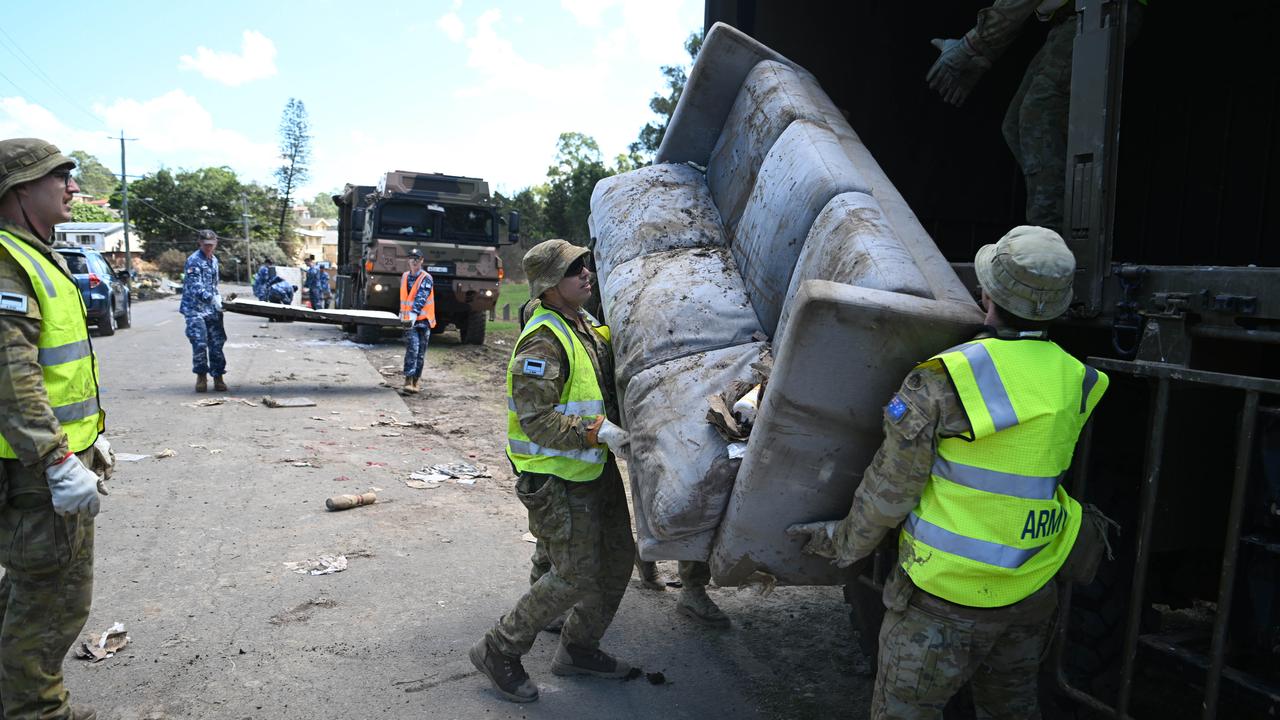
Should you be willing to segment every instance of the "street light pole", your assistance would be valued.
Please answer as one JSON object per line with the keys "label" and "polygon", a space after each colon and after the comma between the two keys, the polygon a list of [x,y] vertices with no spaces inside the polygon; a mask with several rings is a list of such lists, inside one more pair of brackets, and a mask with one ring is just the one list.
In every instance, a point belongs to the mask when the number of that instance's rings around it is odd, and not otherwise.
{"label": "street light pole", "polygon": [[120,140],[121,156],[122,209],[124,240],[124,253],[126,276],[131,279],[125,282],[131,282],[132,277],[131,268],[131,253],[129,227],[130,223],[128,205],[128,188],[126,164],[126,140],[137,140],[133,138],[126,138],[122,128],[120,138],[110,138]]}

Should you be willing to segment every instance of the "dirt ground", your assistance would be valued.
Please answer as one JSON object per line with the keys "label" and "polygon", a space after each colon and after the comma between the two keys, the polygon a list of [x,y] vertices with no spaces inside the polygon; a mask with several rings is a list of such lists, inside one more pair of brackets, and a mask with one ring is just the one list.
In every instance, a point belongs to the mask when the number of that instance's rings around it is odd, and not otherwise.
{"label": "dirt ground", "polygon": [[[461,346],[452,330],[433,338],[420,397],[397,395],[402,348],[393,336],[374,346],[355,345],[334,326],[267,322],[246,316],[227,315],[230,393],[196,395],[175,298],[137,304],[133,328],[93,341],[101,359],[108,434],[117,452],[152,456],[120,464],[98,522],[95,604],[85,635],[98,634],[117,621],[126,624],[132,642],[119,655],[96,664],[68,658],[68,683],[75,701],[95,704],[103,718],[417,718],[565,717],[688,718],[716,715],[768,718],[866,717],[870,682],[867,660],[857,648],[839,588],[780,588],[764,598],[750,589],[712,588],[712,596],[734,620],[729,631],[706,630],[673,612],[678,590],[643,591],[634,580],[603,646],[647,671],[664,673],[666,684],[555,677],[548,668],[557,637],[544,634],[524,663],[544,693],[538,703],[517,706],[499,699],[466,659],[467,649],[517,598],[529,580],[526,520],[505,455],[504,368],[515,334],[494,328],[485,347]],[[409,473],[430,464],[462,461],[486,466],[493,477],[417,490],[404,484]],[[298,575],[283,564],[340,553],[349,561],[346,571],[324,576]],[[340,513],[325,512],[326,496],[377,490],[377,504]],[[313,399],[315,407],[268,409],[262,396]],[[674,581],[674,562],[660,568]]]}

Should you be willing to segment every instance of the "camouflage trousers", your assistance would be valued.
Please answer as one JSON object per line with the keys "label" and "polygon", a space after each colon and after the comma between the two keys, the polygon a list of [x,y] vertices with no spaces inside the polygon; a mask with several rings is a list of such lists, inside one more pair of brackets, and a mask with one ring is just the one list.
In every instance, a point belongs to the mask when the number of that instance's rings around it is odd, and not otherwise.
{"label": "camouflage trousers", "polygon": [[[43,472],[22,467],[17,461],[4,460],[2,473],[7,486],[6,503],[0,510],[0,564],[6,572],[0,580],[0,715],[9,720],[29,720],[70,717],[69,694],[63,683],[62,661],[82,630],[89,615],[93,586],[94,518],[84,515],[61,517],[54,513]],[[81,453],[82,462],[91,467],[92,458]]]}
{"label": "camouflage trousers", "polygon": [[403,368],[403,373],[406,378],[416,378],[421,376],[423,370],[425,354],[428,346],[431,333],[429,325],[415,325],[404,330],[405,353]]}
{"label": "camouflage trousers", "polygon": [[1066,19],[1051,29],[1044,44],[1031,61],[1004,117],[1002,131],[1008,146],[1022,169],[1026,186],[1026,219],[1028,224],[1047,227],[1066,235],[1063,231],[1072,54],[1076,25],[1073,19]]}
{"label": "camouflage trousers", "polygon": [[487,636],[492,645],[507,656],[521,656],[528,652],[542,628],[563,612],[572,608],[561,632],[562,643],[595,649],[612,621],[628,584],[635,552],[627,503],[616,463],[611,455],[601,476],[590,482],[570,482],[554,476],[523,473],[517,482],[517,493],[529,512],[529,525],[549,563],[510,612],[500,618]]}
{"label": "camouflage trousers", "polygon": [[1057,597],[1055,584],[1051,582],[1030,597],[1009,607],[984,609],[956,605],[916,589],[903,610],[887,609],[879,634],[879,657],[872,702],[871,720],[941,720],[944,707],[966,682],[970,683],[978,720],[1023,720],[1040,718],[1037,682],[1039,666],[1048,649],[1056,619]]}
{"label": "camouflage trousers", "polygon": [[[678,564],[678,574],[682,588],[706,587],[710,582],[710,571],[708,563],[701,561],[692,561],[680,560]],[[637,555],[636,566],[643,576],[651,567],[656,572],[656,562],[641,560]]]}
{"label": "camouflage trousers", "polygon": [[219,378],[225,374],[226,362],[223,347],[227,340],[221,312],[206,316],[187,316],[186,321],[186,336],[192,345],[192,372],[196,374],[209,374]]}

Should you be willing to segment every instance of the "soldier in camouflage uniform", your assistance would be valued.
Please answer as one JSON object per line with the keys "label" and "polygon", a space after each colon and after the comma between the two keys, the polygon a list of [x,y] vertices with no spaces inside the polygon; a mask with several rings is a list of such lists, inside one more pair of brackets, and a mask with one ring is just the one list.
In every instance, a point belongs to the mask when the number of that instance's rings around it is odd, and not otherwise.
{"label": "soldier in camouflage uniform", "polygon": [[[599,642],[611,622],[625,591],[635,553],[626,498],[613,453],[626,443],[626,433],[607,418],[617,418],[617,401],[613,384],[613,358],[606,334],[581,307],[591,294],[592,274],[585,266],[586,249],[552,239],[532,248],[523,259],[532,297],[542,300],[517,344],[508,368],[509,408],[509,454],[519,473],[515,491],[529,511],[530,530],[545,548],[551,566],[470,651],[470,658],[505,698],[519,703],[537,700],[538,690],[520,663],[541,630],[556,616],[570,609],[552,665],[552,673],[621,677],[631,668],[599,649]],[[567,476],[519,469],[523,466],[562,467]],[[584,385],[593,386],[599,400],[575,400]],[[576,407],[598,405],[604,409],[603,415],[574,412]]]}
{"label": "soldier in camouflage uniform", "polygon": [[[831,558],[843,568],[872,554],[888,532],[902,525],[899,562],[886,580],[883,597],[887,611],[880,629],[878,667],[873,694],[871,718],[940,719],[946,703],[967,682],[971,683],[977,718],[1038,719],[1036,671],[1050,644],[1058,597],[1052,576],[1038,588],[1023,588],[1017,601],[1002,606],[968,605],[944,599],[919,587],[909,573],[932,562],[949,562],[934,549],[917,555],[908,532],[923,534],[914,524],[923,514],[922,498],[928,493],[935,505],[942,502],[935,486],[969,482],[948,470],[953,480],[938,480],[939,463],[951,463],[939,453],[939,443],[951,437],[977,442],[966,406],[941,356],[947,351],[913,369],[884,410],[884,441],[866,470],[847,516],[842,520],[792,525],[787,533],[807,541],[804,552]],[[980,249],[975,263],[986,314],[986,325],[977,337],[1047,344],[1047,323],[1065,310],[1070,299],[1074,259],[1059,235],[1046,228],[1017,227],[999,242]],[[1086,368],[1077,395],[1062,401],[1073,416],[1078,403],[1085,420],[1085,398],[1095,402],[1106,389],[1106,376]],[[972,508],[942,507],[955,515],[1001,512],[1007,499],[993,484],[974,494]],[[987,574],[982,584],[1008,587],[1019,581],[1018,570],[968,561]],[[1076,539],[1071,535],[1052,549],[1070,551]],[[961,542],[987,544],[976,529]],[[1059,379],[1051,373],[1041,373],[1047,389]],[[1040,448],[1020,446],[1011,451],[1036,454]],[[1001,477],[1001,472],[978,471],[979,478]],[[1057,432],[1069,433],[1070,422],[1059,422]],[[1072,445],[1076,437],[1061,438]]]}
{"label": "soldier in camouflage uniform", "polygon": [[222,392],[228,389],[223,379],[227,367],[223,347],[227,339],[223,323],[222,299],[218,289],[218,263],[215,253],[218,237],[212,230],[201,230],[198,235],[200,248],[190,255],[186,261],[182,296],[179,309],[186,319],[186,336],[190,342],[193,354],[192,369],[197,376],[195,392],[207,392],[207,375],[214,377],[214,390]]}
{"label": "soldier in camouflage uniform", "polygon": [[960,106],[981,77],[1017,38],[1027,20],[1033,15],[1051,25],[1046,41],[1031,61],[1005,115],[1002,130],[1007,143],[1023,171],[1027,191],[1026,223],[1062,230],[1064,219],[1067,127],[1069,112],[1072,54],[1076,25],[1073,5],[1065,0],[1000,0],[979,12],[976,26],[959,39],[932,40],[941,54],[926,76],[930,84],[947,102]]}
{"label": "soldier in camouflage uniform", "polygon": [[254,277],[252,285],[252,291],[256,299],[263,301],[267,301],[267,288],[271,282],[274,274],[269,266],[264,263],[258,270]]}
{"label": "soldier in camouflage uniform", "polygon": [[[70,175],[75,163],[45,141],[27,138],[0,140],[0,348],[0,435],[3,439],[0,466],[0,563],[6,572],[0,582],[0,715],[10,720],[62,719],[89,720],[97,716],[93,709],[71,706],[63,681],[62,662],[87,620],[93,595],[94,517],[99,510],[98,473],[108,473],[111,454],[107,441],[96,434],[103,426],[95,386],[80,389],[91,396],[80,417],[73,419],[69,406],[53,397],[64,392],[41,366],[86,367],[84,378],[97,378],[87,328],[48,327],[51,318],[78,314],[84,324],[84,308],[64,260],[48,246],[56,223],[70,220],[69,201],[78,188]],[[40,344],[55,332],[82,334],[83,341],[57,347]],[[49,290],[38,296],[31,274],[18,262],[19,255],[33,264]],[[61,279],[42,276],[59,272],[66,277],[67,294],[53,292]],[[63,301],[79,305],[67,309]]]}

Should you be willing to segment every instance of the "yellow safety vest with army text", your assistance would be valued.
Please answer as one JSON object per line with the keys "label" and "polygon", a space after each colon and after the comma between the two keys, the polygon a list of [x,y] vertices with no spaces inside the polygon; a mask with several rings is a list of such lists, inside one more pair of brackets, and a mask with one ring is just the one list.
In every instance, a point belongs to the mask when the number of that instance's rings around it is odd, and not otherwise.
{"label": "yellow safety vest with army text", "polygon": [[[512,378],[520,342],[535,330],[544,326],[550,329],[564,348],[570,362],[568,373],[556,411],[565,415],[598,416],[606,414],[604,396],[596,377],[593,363],[582,342],[559,314],[540,306],[532,314],[522,332],[509,363],[507,375],[508,439],[507,455],[518,471],[549,474],[571,481],[582,482],[594,480],[602,473],[607,457],[607,449],[603,446],[584,449],[564,450],[546,447],[533,443],[520,426],[512,391]],[[607,327],[592,325],[592,330],[608,341]],[[521,368],[524,375],[537,368]],[[539,363],[544,361],[527,359],[524,363]]]}
{"label": "yellow safety vest with army text", "polygon": [[1060,485],[1071,462],[1078,435],[1109,384],[1106,375],[1077,361],[1051,341],[990,339],[966,343],[934,356],[945,365],[972,426],[972,438],[940,438],[928,483],[918,504],[903,525],[899,545],[901,565],[918,587],[948,601],[971,607],[1001,607],[1023,600],[1049,582],[1064,562],[1078,535],[1082,508]]}
{"label": "yellow safety vest with army text", "polygon": [[[9,232],[0,231],[0,248],[28,274],[42,315],[41,328],[37,346],[44,384],[53,413],[67,435],[70,452],[79,452],[91,446],[104,428],[104,414],[99,405],[98,366],[89,340],[84,303],[79,288],[61,267],[24,241]],[[0,436],[0,458],[17,459],[15,449]]]}

